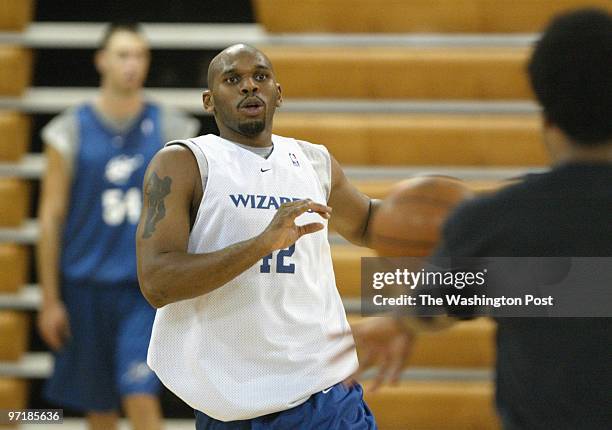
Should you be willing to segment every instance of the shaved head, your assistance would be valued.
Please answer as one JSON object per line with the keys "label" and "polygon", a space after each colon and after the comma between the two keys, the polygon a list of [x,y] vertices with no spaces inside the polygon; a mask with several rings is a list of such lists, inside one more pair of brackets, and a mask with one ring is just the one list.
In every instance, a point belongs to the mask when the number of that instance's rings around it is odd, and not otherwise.
{"label": "shaved head", "polygon": [[255,146],[271,146],[272,124],[276,108],[281,106],[282,102],[281,86],[277,81],[270,61],[265,54],[256,48],[245,44],[236,44],[225,49],[211,60],[207,74],[208,88],[203,91],[203,104],[206,111],[214,115],[221,137],[232,141]]}
{"label": "shaved head", "polygon": [[207,80],[207,84],[210,89],[212,87],[215,77],[219,75],[225,71],[234,58],[244,54],[250,54],[260,59],[268,68],[272,70],[272,64],[266,55],[255,47],[245,44],[237,44],[230,46],[222,51],[212,59],[208,67]]}

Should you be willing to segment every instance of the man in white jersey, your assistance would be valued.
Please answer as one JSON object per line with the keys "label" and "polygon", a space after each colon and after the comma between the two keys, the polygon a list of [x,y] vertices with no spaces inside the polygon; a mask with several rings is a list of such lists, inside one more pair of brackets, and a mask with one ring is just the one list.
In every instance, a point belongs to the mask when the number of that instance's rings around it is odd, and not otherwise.
{"label": "man in white jersey", "polygon": [[283,99],[269,59],[255,48],[236,44],[222,51],[209,65],[208,88],[203,95],[204,109],[214,115],[221,136],[207,135],[193,139],[168,143],[154,158],[145,174],[143,211],[137,234],[138,267],[142,293],[157,310],[147,361],[163,383],[196,410],[196,429],[374,429],[377,425],[363,400],[361,386],[346,387],[340,383],[359,367],[355,353],[333,363],[330,359],[353,342],[351,335],[331,340],[331,334],[343,330],[349,332],[343,305],[336,288],[327,235],[328,219],[336,231],[355,244],[366,245],[369,217],[378,204],[352,187],[338,164],[323,146],[272,135],[273,114]]}

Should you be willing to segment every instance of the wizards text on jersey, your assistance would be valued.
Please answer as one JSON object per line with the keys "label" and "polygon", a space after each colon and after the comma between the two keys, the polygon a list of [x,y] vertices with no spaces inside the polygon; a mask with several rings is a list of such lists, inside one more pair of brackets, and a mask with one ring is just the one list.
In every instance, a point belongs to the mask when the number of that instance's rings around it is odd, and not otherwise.
{"label": "wizards text on jersey", "polygon": [[241,206],[246,208],[257,209],[278,209],[283,204],[293,201],[302,200],[301,198],[278,196],[259,195],[249,194],[231,194],[229,196],[234,204],[237,208]]}

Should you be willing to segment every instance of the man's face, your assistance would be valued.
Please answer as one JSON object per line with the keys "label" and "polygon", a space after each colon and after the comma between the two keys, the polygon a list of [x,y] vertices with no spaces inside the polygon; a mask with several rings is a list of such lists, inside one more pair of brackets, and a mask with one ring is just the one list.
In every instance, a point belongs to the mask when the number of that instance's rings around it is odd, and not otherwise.
{"label": "man's face", "polygon": [[210,94],[207,102],[205,94],[205,105],[206,109],[213,112],[215,116],[220,129],[225,127],[243,136],[252,137],[256,136],[267,129],[271,129],[273,116],[276,108],[281,102],[280,86],[276,82],[271,66],[265,57],[259,53],[246,50],[238,50],[234,52],[230,51],[211,76],[213,82],[209,82]]}
{"label": "man's face", "polygon": [[109,85],[111,88],[120,92],[132,92],[141,89],[144,84],[148,71],[150,59],[150,55],[149,48],[145,40],[138,34],[127,31],[117,31],[112,35],[104,49],[98,52],[96,59],[96,66],[102,78],[103,85]]}

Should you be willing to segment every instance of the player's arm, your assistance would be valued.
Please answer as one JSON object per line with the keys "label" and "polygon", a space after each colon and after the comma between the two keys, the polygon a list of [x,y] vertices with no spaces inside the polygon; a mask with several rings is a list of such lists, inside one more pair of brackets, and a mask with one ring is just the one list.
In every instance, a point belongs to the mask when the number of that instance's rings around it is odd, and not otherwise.
{"label": "player's arm", "polygon": [[68,320],[61,298],[59,286],[60,281],[59,264],[62,232],[69,204],[70,194],[70,178],[65,160],[59,152],[51,146],[47,144],[45,151],[47,167],[42,181],[38,217],[40,229],[40,236],[37,247],[38,276],[42,294],[42,304],[38,319],[38,326],[42,337],[48,345],[55,349],[59,349],[69,334]]}
{"label": "player's arm", "polygon": [[202,187],[197,162],[189,149],[178,145],[163,148],[154,158],[145,173],[143,209],[136,237],[139,281],[144,296],[154,306],[159,308],[167,304],[209,293],[225,284],[275,250],[288,247],[303,235],[321,230],[324,226],[319,222],[297,227],[294,222],[295,218],[310,209],[325,218],[329,218],[330,208],[307,200],[292,202],[282,205],[267,228],[259,235],[247,240],[236,243],[218,251],[200,254],[188,254],[187,249],[191,224],[190,214],[194,201],[199,202]]}
{"label": "player's arm", "polygon": [[370,221],[380,202],[379,200],[371,199],[356,189],[348,180],[339,164],[331,155],[331,189],[328,203],[333,209],[333,215],[330,221],[330,226],[345,238],[354,244],[364,246],[368,245]]}

